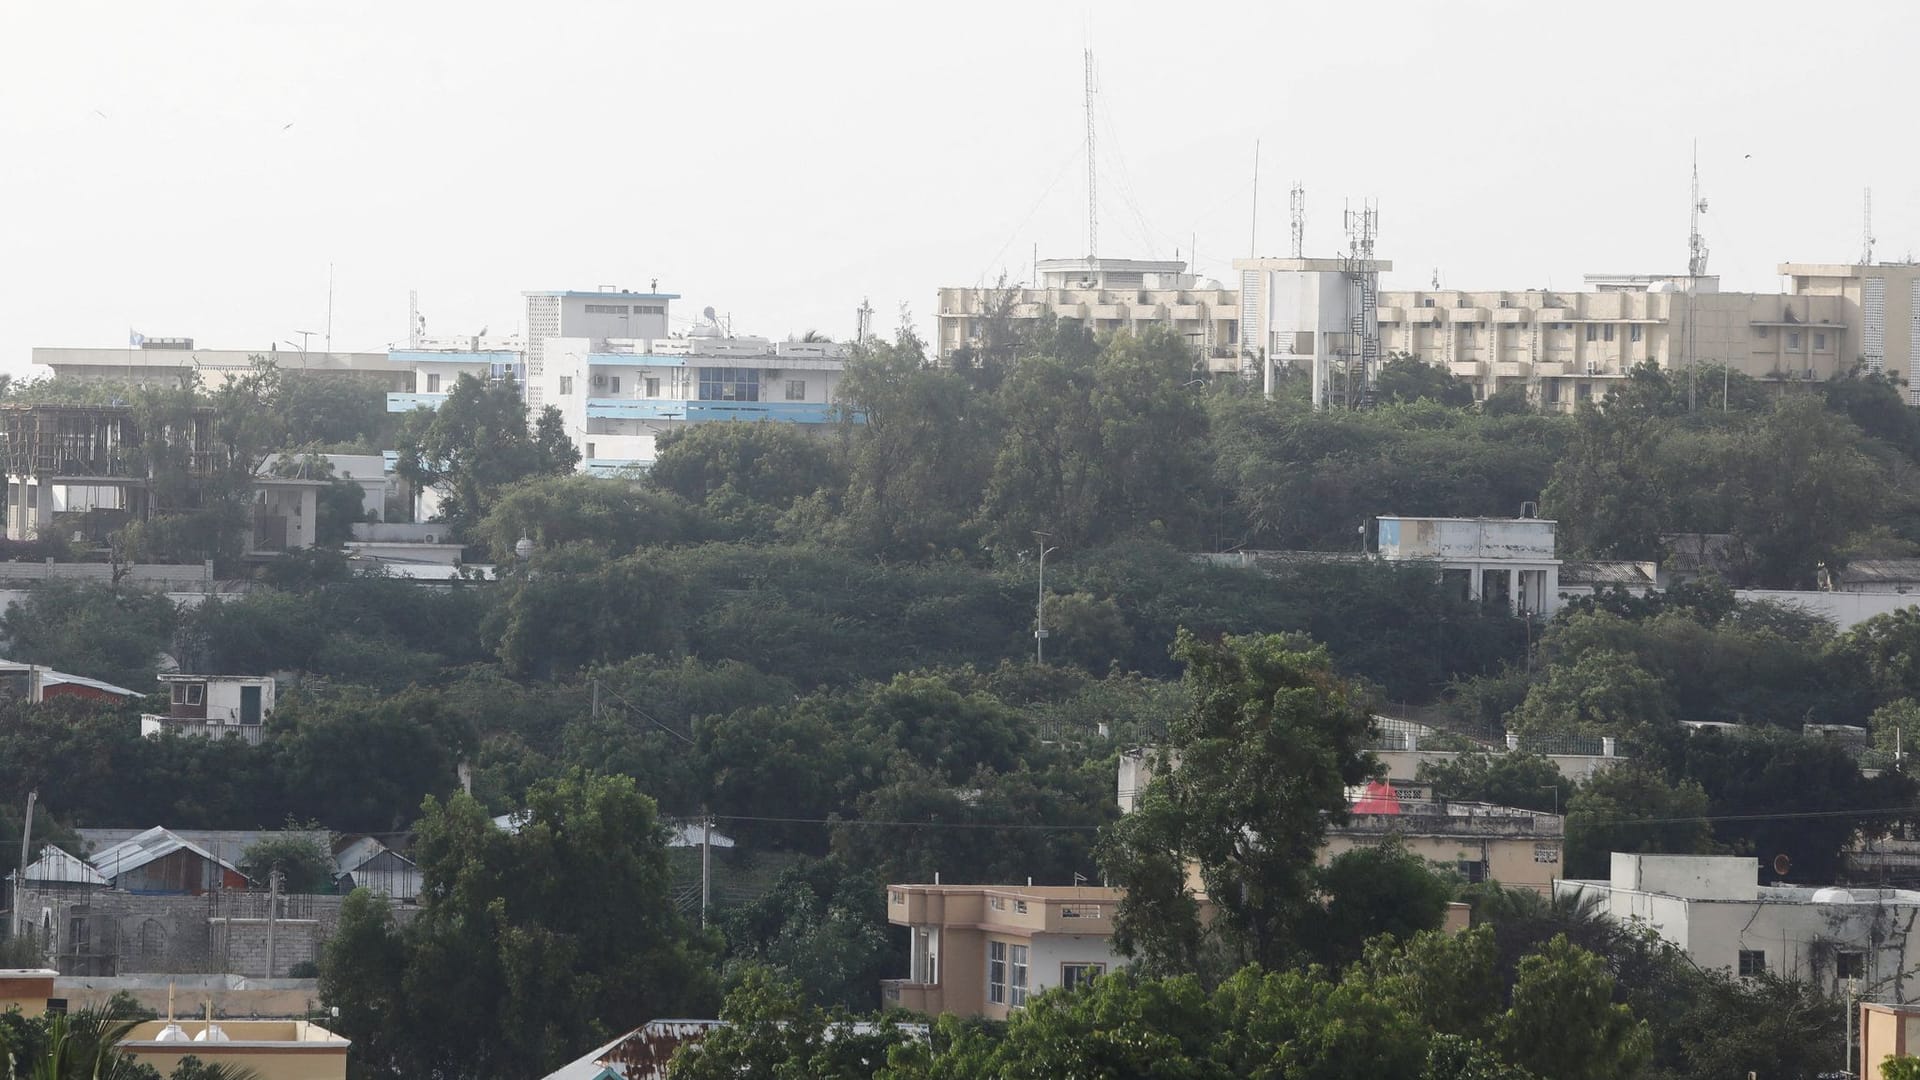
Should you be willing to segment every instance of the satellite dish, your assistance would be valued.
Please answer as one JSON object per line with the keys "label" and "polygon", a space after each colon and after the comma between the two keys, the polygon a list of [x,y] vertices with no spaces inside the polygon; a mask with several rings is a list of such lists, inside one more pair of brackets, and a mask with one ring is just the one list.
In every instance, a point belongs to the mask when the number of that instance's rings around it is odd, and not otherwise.
{"label": "satellite dish", "polygon": [[717,323],[717,314],[713,306],[708,306],[703,309],[702,315],[708,322]]}
{"label": "satellite dish", "polygon": [[1777,854],[1773,862],[1772,867],[1776,877],[1786,877],[1791,869],[1791,860],[1787,854]]}

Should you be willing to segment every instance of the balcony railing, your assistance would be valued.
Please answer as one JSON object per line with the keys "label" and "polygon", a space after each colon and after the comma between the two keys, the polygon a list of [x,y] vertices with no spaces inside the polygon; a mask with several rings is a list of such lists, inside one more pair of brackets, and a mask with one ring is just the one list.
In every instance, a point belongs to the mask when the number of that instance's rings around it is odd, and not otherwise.
{"label": "balcony railing", "polygon": [[163,718],[158,733],[170,731],[185,737],[220,739],[236,739],[254,746],[260,745],[264,738],[264,726],[259,724],[232,724]]}

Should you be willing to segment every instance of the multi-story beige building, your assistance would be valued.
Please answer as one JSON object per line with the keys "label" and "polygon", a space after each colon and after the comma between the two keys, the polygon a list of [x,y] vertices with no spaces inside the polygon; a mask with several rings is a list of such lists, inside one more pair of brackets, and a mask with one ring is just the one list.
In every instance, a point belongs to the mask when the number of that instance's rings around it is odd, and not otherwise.
{"label": "multi-story beige building", "polygon": [[1541,406],[1569,410],[1584,401],[1601,399],[1638,364],[1651,361],[1670,371],[1687,371],[1690,365],[1728,368],[1766,381],[1819,380],[1851,370],[1858,356],[1845,300],[1841,295],[1719,293],[1716,278],[1589,275],[1586,290],[1467,291],[1427,290],[1382,292],[1377,313],[1382,346],[1388,354],[1403,353],[1440,365],[1471,385],[1480,399],[1509,386],[1523,386]]}
{"label": "multi-story beige building", "polygon": [[1791,294],[1813,301],[1838,302],[1840,319],[1855,329],[1849,360],[1858,360],[1871,370],[1885,372],[1906,382],[1909,404],[1920,404],[1920,371],[1914,367],[1920,360],[1920,264],[1910,262],[1852,265],[1784,263],[1777,270],[1789,279]]}
{"label": "multi-story beige building", "polygon": [[947,1013],[1003,1019],[1037,993],[1059,986],[1075,986],[1127,963],[1112,947],[1113,917],[1120,891],[1101,887],[1035,887],[936,884],[888,886],[888,921],[910,929],[910,977],[883,982],[884,1005],[930,1014]]}
{"label": "multi-story beige building", "polygon": [[1042,260],[1037,263],[1038,287],[957,287],[940,289],[935,315],[937,356],[943,357],[984,336],[984,326],[990,319],[1005,318],[1016,328],[1035,325],[1047,315],[1080,320],[1097,333],[1124,329],[1137,332],[1149,325],[1168,324],[1192,346],[1196,356],[1207,358],[1209,371],[1238,373],[1241,369],[1238,329],[1240,291],[1188,273],[1185,262],[1094,258]]}

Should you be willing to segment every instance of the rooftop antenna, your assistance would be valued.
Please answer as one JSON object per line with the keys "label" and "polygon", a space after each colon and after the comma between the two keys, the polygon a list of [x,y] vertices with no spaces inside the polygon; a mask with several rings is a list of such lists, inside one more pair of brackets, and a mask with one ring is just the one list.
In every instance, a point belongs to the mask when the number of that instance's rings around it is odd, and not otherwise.
{"label": "rooftop antenna", "polygon": [[1709,250],[1699,228],[1699,218],[1708,210],[1707,200],[1701,196],[1698,167],[1696,138],[1693,145],[1691,196],[1690,204],[1691,222],[1689,245],[1689,276],[1695,278],[1703,276],[1707,273]]}
{"label": "rooftop antenna", "polygon": [[1097,257],[1097,170],[1094,102],[1095,86],[1094,63],[1092,50],[1089,46],[1084,49],[1084,101],[1086,132],[1085,136],[1088,179],[1088,256],[1090,260]]}
{"label": "rooftop antenna", "polygon": [[874,311],[870,303],[870,298],[863,298],[862,304],[856,310],[856,344],[865,345],[869,339]]}
{"label": "rooftop antenna", "polygon": [[409,321],[408,344],[410,348],[419,348],[422,331],[422,324],[417,305],[417,290],[409,290]]}
{"label": "rooftop antenna", "polygon": [[324,339],[326,352],[331,355],[331,325],[333,314],[334,280],[334,266],[330,261],[328,272],[328,290],[326,318]]}
{"label": "rooftop antenna", "polygon": [[1873,248],[1875,240],[1872,230],[1872,189],[1868,187],[1864,189],[1863,212],[1862,253],[1860,261],[1863,266],[1873,264]]}
{"label": "rooftop antenna", "polygon": [[1303,257],[1304,243],[1304,186],[1296,180],[1290,192],[1291,237],[1290,242],[1291,257],[1298,259]]}
{"label": "rooftop antenna", "polygon": [[1260,157],[1260,141],[1256,138],[1256,143],[1253,170],[1252,197],[1252,209],[1250,229],[1250,243],[1249,258],[1257,258],[1257,222],[1258,200],[1258,177]]}
{"label": "rooftop antenna", "polygon": [[1431,289],[1434,291],[1439,291],[1441,287],[1440,271],[1437,266],[1433,268],[1431,282]]}

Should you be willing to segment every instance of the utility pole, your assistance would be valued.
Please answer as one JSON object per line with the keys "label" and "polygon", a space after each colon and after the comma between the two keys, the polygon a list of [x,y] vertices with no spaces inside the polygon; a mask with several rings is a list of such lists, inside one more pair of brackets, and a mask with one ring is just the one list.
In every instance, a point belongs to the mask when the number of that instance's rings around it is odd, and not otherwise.
{"label": "utility pole", "polygon": [[701,886],[701,925],[704,930],[707,926],[711,894],[711,846],[713,817],[703,809],[702,827]]}
{"label": "utility pole", "polygon": [[1088,260],[1097,258],[1097,167],[1094,105],[1095,83],[1093,51],[1089,47],[1084,50],[1085,84],[1085,111],[1086,131],[1085,135],[1088,179]]}
{"label": "utility pole", "polygon": [[281,871],[277,865],[270,871],[269,884],[269,907],[267,917],[266,956],[266,976],[269,980],[275,977],[276,959],[276,940],[278,905],[281,883]]}
{"label": "utility pole", "polygon": [[11,934],[17,936],[20,930],[20,912],[21,900],[20,895],[25,883],[24,870],[29,863],[30,843],[34,811],[37,798],[37,788],[29,791],[24,820],[19,862],[15,874],[15,888],[12,906]]}
{"label": "utility pole", "polygon": [[1036,627],[1035,631],[1036,649],[1036,663],[1044,665],[1044,643],[1048,635],[1044,622],[1044,602],[1046,597],[1044,579],[1045,560],[1047,555],[1058,548],[1049,548],[1046,543],[1051,534],[1036,530],[1034,534],[1039,542],[1039,568],[1036,610]]}
{"label": "utility pole", "polygon": [[590,680],[592,693],[591,700],[591,717],[596,720],[600,717],[600,696],[598,679],[594,678]]}

